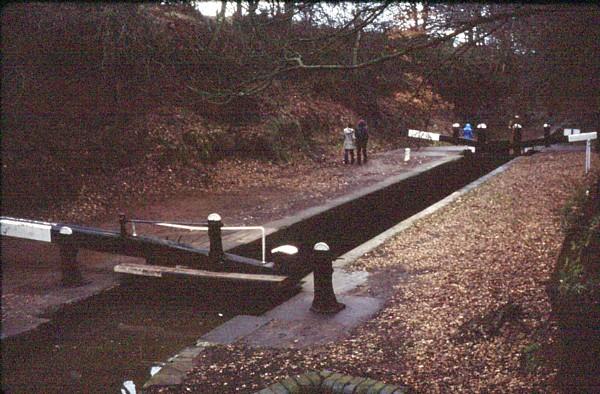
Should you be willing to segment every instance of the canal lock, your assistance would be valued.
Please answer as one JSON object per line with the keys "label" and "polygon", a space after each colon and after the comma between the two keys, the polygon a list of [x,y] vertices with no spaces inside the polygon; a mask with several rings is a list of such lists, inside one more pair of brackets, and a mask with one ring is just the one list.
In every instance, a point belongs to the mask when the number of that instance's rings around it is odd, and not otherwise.
{"label": "canal lock", "polygon": [[[148,378],[151,368],[156,371],[164,360],[197,340],[200,336],[238,314],[260,314],[294,294],[295,288],[290,288],[276,294],[263,287],[204,282],[200,284],[140,278],[76,304],[66,306],[49,317],[50,322],[31,332],[3,340],[3,388],[5,392],[121,392],[126,387],[141,387]],[[325,211],[267,236],[267,250],[287,243],[298,247],[298,252],[291,260],[295,274],[300,277],[310,272],[310,258],[313,246],[320,241],[330,245],[332,258],[340,256],[506,162],[507,158],[483,158],[469,156],[441,165]],[[262,245],[258,241],[232,248],[231,253],[259,259]],[[274,258],[268,253],[267,260]]]}

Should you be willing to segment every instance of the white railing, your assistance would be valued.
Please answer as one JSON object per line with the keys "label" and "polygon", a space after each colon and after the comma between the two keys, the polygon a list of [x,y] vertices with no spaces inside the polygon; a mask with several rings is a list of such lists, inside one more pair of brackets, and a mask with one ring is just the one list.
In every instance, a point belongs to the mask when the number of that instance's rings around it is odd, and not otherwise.
{"label": "white railing", "polygon": [[[219,228],[223,231],[231,231],[254,230],[261,230],[262,246],[262,263],[265,264],[266,262],[266,232],[263,226],[226,226]],[[155,223],[158,226],[168,227],[172,228],[185,229],[191,231],[208,231],[209,227],[207,226],[201,226],[185,225],[169,223],[165,222]]]}

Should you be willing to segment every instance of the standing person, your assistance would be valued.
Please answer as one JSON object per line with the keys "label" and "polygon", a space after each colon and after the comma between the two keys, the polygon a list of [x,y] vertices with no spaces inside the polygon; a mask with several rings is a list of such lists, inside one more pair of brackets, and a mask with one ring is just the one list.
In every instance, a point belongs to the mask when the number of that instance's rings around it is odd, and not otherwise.
{"label": "standing person", "polygon": [[[343,143],[344,149],[344,164],[354,164],[355,160],[354,153],[355,148],[356,150],[355,136],[355,132],[353,128],[351,123],[348,123],[347,127],[343,131],[343,135],[344,139]],[[350,163],[349,160],[349,155],[350,157]]]}
{"label": "standing person", "polygon": [[470,123],[466,123],[466,124],[463,129],[463,137],[466,139],[473,139],[473,131],[471,126]]}
{"label": "standing person", "polygon": [[[358,165],[362,165],[362,159],[364,159],[364,163],[367,164],[367,144],[369,135],[368,133],[368,129],[366,121],[361,119],[358,123],[356,133],[357,155],[357,159]],[[362,151],[362,157],[360,156]]]}

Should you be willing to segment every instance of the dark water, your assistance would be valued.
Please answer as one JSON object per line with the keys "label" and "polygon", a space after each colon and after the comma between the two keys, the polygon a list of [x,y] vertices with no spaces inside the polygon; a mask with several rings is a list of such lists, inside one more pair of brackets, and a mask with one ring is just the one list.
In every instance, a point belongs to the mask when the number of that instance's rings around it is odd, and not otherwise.
{"label": "dark water", "polygon": [[[238,314],[260,314],[293,294],[294,289],[277,290],[249,285],[171,282],[152,278],[140,278],[126,282],[120,287],[63,309],[52,317],[52,322],[26,334],[2,340],[2,386],[5,393],[69,393],[88,392],[119,393],[124,381],[133,380],[139,392],[144,382],[150,378],[150,367],[158,365],[185,347],[194,344],[200,336]],[[308,252],[316,242],[326,241],[336,257],[348,251],[504,163],[507,159],[479,160],[464,159],[435,168],[430,171],[343,205],[269,236],[267,240],[268,249],[288,242],[300,247],[300,252],[296,260],[307,267]],[[237,248],[232,252],[251,257],[260,258],[259,242]]]}
{"label": "dark water", "polygon": [[161,280],[142,278],[72,306],[68,306],[52,317],[53,321],[32,332],[2,341],[3,391],[10,393],[79,393],[100,392],[119,393],[122,382],[132,380],[139,391],[144,382],[149,379],[151,367],[159,365],[185,347],[194,344],[199,337],[237,314],[256,314],[262,312],[277,302],[266,289],[237,285],[185,284],[181,282],[165,283]]}
{"label": "dark water", "polygon": [[[308,254],[316,242],[326,242],[332,250],[333,256],[340,256],[411,216],[439,201],[450,194],[507,162],[508,157],[488,158],[470,157],[438,166],[428,171],[329,210],[299,223],[290,226],[267,237],[268,245],[276,246],[289,243],[299,247],[299,260],[302,265],[302,254]],[[260,241],[234,248],[231,252],[259,259]]]}

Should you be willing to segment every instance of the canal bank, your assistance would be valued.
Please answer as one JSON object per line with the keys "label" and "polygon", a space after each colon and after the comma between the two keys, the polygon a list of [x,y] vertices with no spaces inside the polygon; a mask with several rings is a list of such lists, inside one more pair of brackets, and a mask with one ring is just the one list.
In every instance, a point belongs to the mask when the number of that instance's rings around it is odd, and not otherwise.
{"label": "canal bank", "polygon": [[[310,310],[314,295],[313,273],[306,275],[302,280],[302,288],[300,293],[265,313],[258,316],[239,315],[199,338],[195,345],[189,346],[168,360],[159,372],[144,384],[144,388],[149,390],[166,386],[181,385],[194,366],[194,360],[203,351],[213,346],[237,343],[252,347],[281,348],[300,349],[315,345],[327,344],[344,336],[358,325],[367,321],[380,311],[386,300],[384,295],[371,296],[365,291],[370,275],[366,270],[348,271],[343,269],[367,253],[372,251],[419,220],[451,204],[459,198],[493,177],[505,171],[517,158],[495,169],[444,198],[339,256],[333,261],[334,273],[332,279],[333,288],[337,296],[337,300],[346,306],[343,310],[334,315],[319,315]],[[410,177],[424,174],[419,172],[413,172],[382,183],[368,189],[357,192],[352,198],[346,197],[333,201],[315,215],[330,211],[335,208],[344,206],[353,201],[359,201],[366,196],[386,189]],[[289,222],[283,229],[300,222]],[[433,178],[441,174],[434,173]],[[346,210],[354,208],[346,206]]]}
{"label": "canal bank", "polygon": [[[345,376],[365,377],[387,383],[412,387],[420,392],[466,391],[470,392],[493,391],[513,392],[534,391],[551,391],[555,370],[545,360],[554,343],[555,328],[549,317],[551,311],[544,287],[553,269],[563,238],[560,228],[560,209],[583,178],[582,152],[561,152],[548,150],[540,154],[520,158],[506,170],[445,207],[418,221],[386,242],[346,266],[351,273],[367,271],[369,276],[365,285],[361,285],[351,294],[386,299],[382,310],[332,343],[288,348],[257,347],[242,340],[207,347],[193,359],[194,368],[180,386],[171,388],[166,392],[253,392],[286,378],[312,371],[330,370]],[[598,163],[596,154],[591,162]]]}
{"label": "canal bank", "polygon": [[[14,365],[17,371],[3,369],[3,388],[10,392],[28,392],[32,389],[45,392],[84,391],[105,392],[107,387],[117,389],[124,380],[131,379],[141,385],[151,366],[158,364],[186,344],[192,343],[202,333],[238,314],[248,313],[248,305],[241,305],[237,308],[216,303],[212,308],[193,302],[184,305],[173,303],[169,308],[161,300],[170,290],[145,296],[133,288],[123,290],[115,287],[118,281],[111,269],[116,263],[130,261],[131,258],[84,252],[80,254],[84,278],[90,283],[78,288],[61,288],[57,251],[44,245],[19,241],[6,243],[3,238],[3,359],[6,365]],[[374,156],[367,165],[356,169],[355,191],[366,184],[371,192],[374,184],[395,174],[422,171],[460,158],[461,148],[443,149],[438,153],[434,149],[414,154],[410,163],[403,162],[403,150]],[[334,195],[323,194],[319,197],[303,201],[305,207],[315,202],[339,198]],[[218,298],[240,300],[225,290]],[[189,324],[179,325],[177,317],[188,316]],[[133,307],[140,310],[134,313],[127,312]],[[285,223],[294,222],[292,218],[284,218]],[[9,258],[17,256],[15,265]],[[299,212],[310,213],[310,207]],[[166,311],[168,316],[157,320]],[[170,329],[174,325],[180,329]]]}

